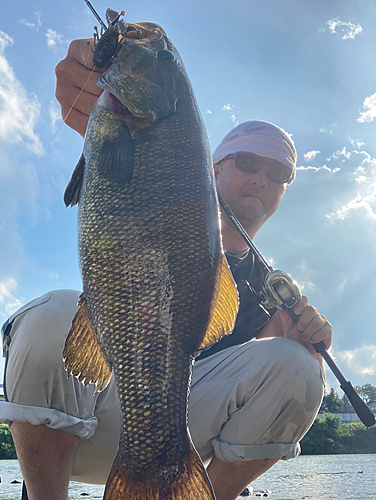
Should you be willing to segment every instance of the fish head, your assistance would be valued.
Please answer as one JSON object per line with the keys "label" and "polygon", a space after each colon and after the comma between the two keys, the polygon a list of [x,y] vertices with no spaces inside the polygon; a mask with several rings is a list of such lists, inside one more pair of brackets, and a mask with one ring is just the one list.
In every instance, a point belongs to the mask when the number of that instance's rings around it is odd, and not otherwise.
{"label": "fish head", "polygon": [[180,85],[184,78],[185,72],[180,56],[178,52],[161,27],[152,23],[140,23],[131,25],[136,29],[128,31],[124,37],[117,55],[109,69],[97,80],[97,84],[116,98],[127,111],[128,115],[137,119],[145,119],[152,123],[162,119],[174,113],[176,109]]}

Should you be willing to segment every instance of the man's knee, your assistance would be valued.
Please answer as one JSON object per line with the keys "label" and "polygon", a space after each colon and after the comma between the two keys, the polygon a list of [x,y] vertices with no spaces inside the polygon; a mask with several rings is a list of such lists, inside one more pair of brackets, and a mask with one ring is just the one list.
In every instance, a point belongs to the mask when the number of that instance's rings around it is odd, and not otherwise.
{"label": "man's knee", "polygon": [[65,339],[69,331],[72,319],[77,309],[76,305],[78,292],[70,290],[53,291],[45,301],[41,296],[41,302],[15,317],[10,333],[11,340],[9,348],[7,372],[8,386],[10,386],[13,379],[18,379],[21,373],[25,377],[31,376],[36,379],[44,379],[62,367],[62,355]]}
{"label": "man's knee", "polygon": [[321,369],[317,361],[311,353],[303,346],[294,340],[286,338],[273,338],[269,342],[272,358],[270,361],[271,365],[271,375],[282,391],[298,400],[305,411],[309,412],[316,413],[321,403],[324,384]]}
{"label": "man's knee", "polygon": [[[259,368],[258,376],[261,384],[265,383],[267,379],[269,385],[274,383],[280,385],[280,390],[286,390],[294,394],[307,394],[308,398],[315,407],[321,399],[323,387],[323,379],[321,369],[317,361],[307,349],[294,340],[286,338],[276,338],[264,339],[255,341],[245,345],[246,355],[249,354],[251,363],[257,361]],[[250,383],[254,384],[253,379]]]}

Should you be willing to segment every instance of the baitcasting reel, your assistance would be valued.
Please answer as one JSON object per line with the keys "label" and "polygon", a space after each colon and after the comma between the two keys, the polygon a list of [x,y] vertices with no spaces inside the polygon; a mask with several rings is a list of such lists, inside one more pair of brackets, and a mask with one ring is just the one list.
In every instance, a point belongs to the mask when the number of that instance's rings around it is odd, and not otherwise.
{"label": "baitcasting reel", "polygon": [[274,270],[267,273],[262,284],[259,294],[262,303],[265,308],[270,309],[276,307],[283,310],[292,308],[302,297],[298,284],[286,273],[280,270]]}

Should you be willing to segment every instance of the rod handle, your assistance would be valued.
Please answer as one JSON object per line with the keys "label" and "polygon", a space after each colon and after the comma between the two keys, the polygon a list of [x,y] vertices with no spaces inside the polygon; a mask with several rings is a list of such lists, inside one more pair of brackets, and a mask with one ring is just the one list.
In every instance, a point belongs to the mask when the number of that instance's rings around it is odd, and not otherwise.
{"label": "rod handle", "polygon": [[[321,341],[313,345],[316,351],[323,356],[323,357],[340,383],[340,387],[347,396],[350,402],[362,423],[367,427],[373,426],[376,422],[375,416],[364,401],[360,397],[352,386],[351,382],[347,381],[327,351],[325,343]],[[292,309],[288,309],[289,312],[295,324],[298,322],[299,316],[294,313]]]}
{"label": "rod handle", "polygon": [[375,416],[369,408],[356,392],[352,385],[350,381],[344,381],[340,386],[343,391],[347,396],[362,423],[367,427],[373,426],[376,422]]}

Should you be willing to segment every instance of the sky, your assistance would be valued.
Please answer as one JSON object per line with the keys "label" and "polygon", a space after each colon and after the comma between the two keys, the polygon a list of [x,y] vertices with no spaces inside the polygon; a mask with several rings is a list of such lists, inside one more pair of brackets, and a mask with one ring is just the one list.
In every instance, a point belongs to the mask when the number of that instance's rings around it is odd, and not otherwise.
{"label": "sky", "polygon": [[[191,0],[187,2],[145,0],[124,4],[116,0],[110,5],[100,0],[92,0],[94,6],[103,19],[107,7],[126,11],[125,20],[130,22],[151,21],[161,25],[179,50],[191,80],[213,150],[234,125],[253,119],[271,121],[291,134],[298,152],[297,179],[288,188],[279,210],[260,231],[253,242],[274,267],[285,271],[296,279],[311,302],[333,325],[332,354],[345,376],[355,385],[376,384],[376,341],[373,311],[376,307],[376,0],[318,0],[313,3],[307,0]],[[55,65],[65,57],[70,40],[91,37],[96,21],[83,0],[48,1],[43,0],[8,2],[1,0],[0,7],[0,323],[23,304],[53,289],[81,289],[76,242],[76,209],[65,209],[62,198],[65,187],[81,154],[83,139],[62,122],[58,103],[55,98]],[[327,370],[328,386],[338,387],[335,377]]]}

